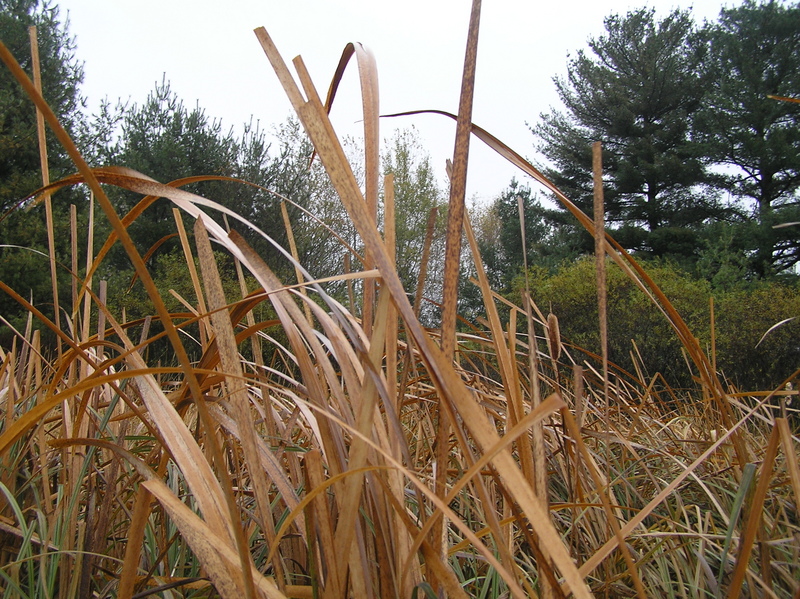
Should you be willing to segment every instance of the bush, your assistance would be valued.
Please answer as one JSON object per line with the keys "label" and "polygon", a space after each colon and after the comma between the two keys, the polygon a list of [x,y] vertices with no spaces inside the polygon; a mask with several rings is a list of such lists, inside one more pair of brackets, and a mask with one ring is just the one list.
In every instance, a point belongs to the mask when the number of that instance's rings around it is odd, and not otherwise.
{"label": "bush", "polygon": [[[755,287],[728,291],[712,289],[707,281],[695,278],[669,263],[654,262],[645,265],[647,272],[670,300],[707,351],[711,353],[710,298],[715,297],[717,367],[730,381],[747,390],[773,388],[780,384],[800,366],[800,317],[771,332],[759,345],[760,338],[777,322],[800,315],[800,294],[797,286],[788,286],[778,282],[763,283]],[[664,316],[616,265],[609,261],[607,270],[609,344],[609,360],[630,372],[635,372],[631,355],[634,341],[641,355],[646,375],[651,377],[658,371],[672,384],[688,386],[691,382],[680,342]],[[600,354],[598,315],[594,260],[588,257],[562,266],[554,275],[541,268],[530,269],[531,292],[535,301],[544,312],[552,311],[559,319],[562,336],[568,342],[594,353]],[[517,291],[525,285],[521,278],[514,283]]]}
{"label": "bush", "polygon": [[[788,286],[775,282],[761,284],[750,290],[728,292],[718,299],[716,312],[717,346],[717,359],[718,367],[728,379],[743,389],[774,389],[800,368],[800,285]],[[794,319],[776,328],[767,334],[771,327],[790,317]]]}

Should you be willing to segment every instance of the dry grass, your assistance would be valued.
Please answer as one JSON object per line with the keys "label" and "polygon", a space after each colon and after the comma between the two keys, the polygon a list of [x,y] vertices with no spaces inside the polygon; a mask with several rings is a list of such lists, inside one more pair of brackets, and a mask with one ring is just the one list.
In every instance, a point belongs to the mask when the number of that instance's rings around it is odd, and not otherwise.
{"label": "dry grass", "polygon": [[[410,597],[443,593],[451,597],[604,596],[734,597],[739,595],[791,597],[800,594],[797,442],[787,421],[768,408],[772,395],[733,395],[719,382],[709,360],[669,302],[636,263],[607,236],[605,250],[661,308],[683,343],[698,385],[693,395],[675,397],[663,381],[597,372],[598,360],[569,353],[555,336],[557,320],[545,318],[535,305],[510,306],[510,322],[504,326],[483,273],[468,221],[464,223],[486,308],[486,320],[457,335],[455,360],[446,357],[437,344],[440,332],[424,330],[394,269],[391,230],[381,232],[375,219],[378,188],[376,103],[365,100],[367,197],[362,194],[301,60],[295,60],[300,88],[263,29],[256,33],[361,237],[366,256],[364,269],[335,279],[361,281],[365,305],[359,317],[326,293],[326,286],[295,261],[299,282],[282,282],[238,234],[228,232],[208,216],[226,211],[206,200],[123,169],[89,169],[37,92],[3,47],[0,52],[73,158],[81,175],[53,185],[87,184],[115,231],[97,256],[88,248],[86,274],[77,277],[69,318],[57,326],[0,281],[0,286],[59,337],[60,353],[42,348],[38,334],[21,331],[0,356],[0,539],[0,585],[6,597]],[[142,207],[158,196],[172,199],[196,297],[185,299],[193,313],[170,314],[125,228],[140,210],[120,219],[99,183],[117,185],[143,194]],[[151,336],[148,322],[129,322],[110,312],[91,279],[111,243],[125,246],[165,333]],[[237,297],[224,296],[211,240],[228,251],[260,288]],[[593,223],[520,157],[475,126],[472,132],[557,194],[590,231]],[[374,60],[358,45],[343,59],[358,58],[365,98],[375,93]],[[144,356],[158,337],[167,337],[175,356],[173,365],[148,364]],[[191,362],[180,331],[198,325],[202,358]],[[254,314],[267,303],[277,319],[260,322]],[[194,220],[194,250],[182,222],[187,216]],[[391,224],[391,180],[387,178],[385,215]]]}

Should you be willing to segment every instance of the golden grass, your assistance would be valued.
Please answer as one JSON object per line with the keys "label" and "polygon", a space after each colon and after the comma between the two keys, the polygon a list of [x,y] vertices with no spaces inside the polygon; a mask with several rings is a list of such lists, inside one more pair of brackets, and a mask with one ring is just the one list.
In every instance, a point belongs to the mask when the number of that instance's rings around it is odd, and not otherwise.
{"label": "golden grass", "polygon": [[[557,334],[557,314],[546,319],[528,297],[524,306],[510,305],[509,323],[502,324],[467,218],[464,225],[486,310],[486,320],[455,336],[456,360],[436,345],[441,332],[424,329],[397,276],[393,253],[391,177],[385,180],[385,231],[376,224],[379,185],[376,70],[373,58],[358,44],[347,48],[324,106],[300,58],[295,59],[296,81],[263,28],[255,32],[360,236],[366,254],[360,270],[333,279],[361,282],[365,291],[360,320],[294,259],[297,282],[282,282],[241,236],[222,227],[210,214],[239,217],[212,202],[122,168],[90,169],[13,57],[0,45],[0,54],[72,157],[81,174],[47,188],[82,182],[90,187],[114,231],[96,257],[86,248],[87,272],[75,282],[69,320],[58,326],[1,281],[0,286],[57,336],[64,349],[60,356],[42,347],[38,333],[18,332],[13,347],[0,350],[0,507],[0,585],[6,597],[173,596],[273,597],[410,597],[439,592],[451,597],[606,596],[796,596],[800,593],[797,442],[785,417],[773,417],[769,393],[759,399],[729,395],[684,321],[637,263],[607,236],[599,244],[660,307],[680,337],[697,376],[693,395],[676,397],[660,379],[642,380],[596,371],[599,361],[568,351]],[[195,292],[186,314],[169,313],[126,228],[158,196],[174,201],[176,225]],[[93,272],[115,242],[124,245],[175,354],[174,365],[148,364],[144,356],[154,340],[146,322],[124,322],[92,288]],[[366,197],[361,191],[326,115],[349,57],[357,56],[364,98]],[[556,194],[590,231],[594,224],[527,162],[488,133],[471,124],[472,132]],[[241,281],[241,296],[226,297],[210,242],[214,241],[236,259]],[[123,187],[146,196],[130,215],[118,216],[99,183]],[[190,324],[199,325],[202,357],[192,363],[179,331]],[[258,321],[256,308],[268,303],[276,320]],[[184,228],[183,218],[194,218],[194,251]],[[244,272],[260,287],[249,293]],[[100,324],[90,333],[90,317]]]}

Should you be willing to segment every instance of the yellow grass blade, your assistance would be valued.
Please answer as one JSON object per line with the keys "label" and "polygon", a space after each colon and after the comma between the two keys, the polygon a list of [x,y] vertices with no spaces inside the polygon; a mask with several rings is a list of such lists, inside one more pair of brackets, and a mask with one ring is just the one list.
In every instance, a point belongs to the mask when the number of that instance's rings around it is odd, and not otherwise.
{"label": "yellow grass blade", "polygon": [[[141,483],[165,508],[200,561],[214,584],[216,590],[221,596],[231,599],[240,599],[245,593],[239,556],[228,540],[220,536],[178,499],[161,480],[153,479]],[[249,576],[244,576],[245,580],[251,578],[255,584],[256,596],[271,599],[286,599],[285,595],[280,591],[272,580],[265,578],[255,567],[250,566]]]}
{"label": "yellow grass blade", "polygon": [[[441,396],[448,399],[444,403],[452,420],[457,410],[481,447],[490,447],[498,441],[497,433],[485,419],[482,410],[441,352],[433,344],[416,319],[397,275],[394,271],[383,244],[368,218],[357,206],[364,204],[359,189],[315,91],[312,83],[300,60],[294,61],[310,101],[306,103],[263,27],[256,34],[315,146],[326,169],[366,246],[372,254],[399,311],[419,348]],[[504,451],[495,457],[494,464],[511,495],[519,502],[539,537],[542,550],[552,558],[571,590],[578,597],[590,597],[589,589],[579,575],[561,539],[539,506],[530,485],[522,479],[510,452]]]}

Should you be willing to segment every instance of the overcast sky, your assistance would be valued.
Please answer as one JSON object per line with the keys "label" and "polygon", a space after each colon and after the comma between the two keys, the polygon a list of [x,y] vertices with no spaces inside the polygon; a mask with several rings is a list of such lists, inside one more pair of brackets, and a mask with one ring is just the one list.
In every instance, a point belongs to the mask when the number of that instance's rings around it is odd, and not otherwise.
{"label": "overcast sky", "polygon": [[[152,0],[125,2],[118,0],[62,0],[57,4],[69,15],[71,32],[76,36],[78,58],[86,63],[83,91],[93,112],[103,97],[141,102],[164,76],[174,91],[189,107],[198,102],[209,116],[221,119],[224,125],[238,127],[252,117],[268,128],[292,115],[291,107],[252,31],[258,26],[266,27],[286,62],[301,54],[322,97],[347,42],[361,42],[375,54],[379,71],[381,112],[385,114],[420,109],[457,110],[471,1],[465,0],[406,0],[402,2],[363,0]],[[603,18],[646,5],[628,0],[535,2],[518,0],[485,0],[482,8],[473,120],[525,156],[536,158],[528,123],[536,123],[540,113],[559,104],[551,77],[565,74],[568,55],[586,47],[586,41],[603,33]],[[522,181],[525,177],[474,138],[471,145],[467,195],[482,202],[500,194],[515,174]],[[454,123],[436,115],[382,119],[381,138],[389,138],[395,128],[415,127],[444,181],[444,161],[453,151]],[[349,69],[331,115],[338,134],[358,135],[359,102],[356,68]],[[696,21],[714,20],[724,4],[719,0],[660,0],[648,3],[663,17],[673,8],[692,8]]]}

